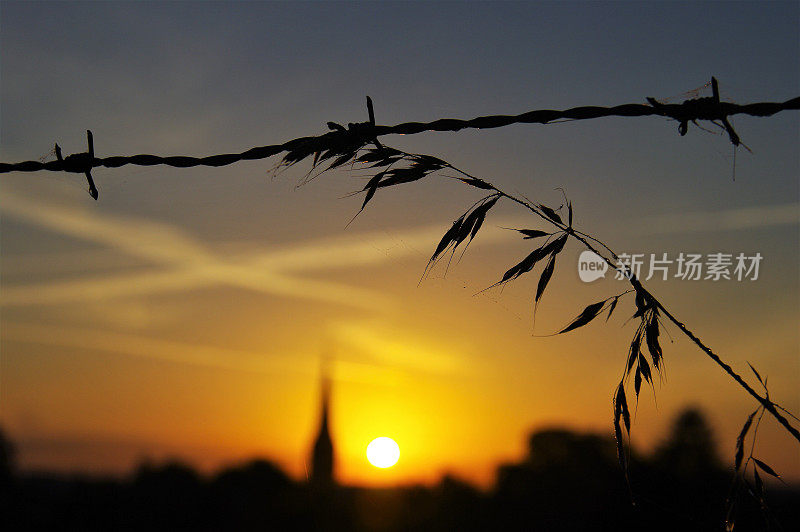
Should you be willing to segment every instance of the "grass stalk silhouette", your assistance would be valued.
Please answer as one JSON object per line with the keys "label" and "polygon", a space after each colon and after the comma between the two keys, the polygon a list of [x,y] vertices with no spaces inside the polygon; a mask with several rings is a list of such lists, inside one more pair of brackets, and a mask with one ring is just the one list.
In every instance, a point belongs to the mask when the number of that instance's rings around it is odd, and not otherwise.
{"label": "grass stalk silhouette", "polygon": [[[430,260],[429,267],[449,248],[454,252],[457,246],[468,239],[472,240],[479,230],[488,211],[501,199],[506,199],[521,206],[555,228],[557,233],[542,232],[534,236],[524,236],[528,239],[548,235],[556,238],[540,248],[539,256],[532,257],[530,265],[521,263],[507,272],[503,279],[491,287],[508,282],[531,270],[535,263],[548,256],[554,257],[561,251],[566,240],[571,237],[599,256],[613,269],[619,268],[618,255],[599,239],[589,234],[575,229],[572,224],[572,204],[567,200],[568,218],[566,224],[557,211],[543,204],[535,204],[530,200],[507,193],[492,183],[472,175],[445,161],[429,155],[413,154],[383,146],[367,150],[364,154],[354,153],[348,157],[339,156],[325,171],[351,164],[370,164],[370,168],[386,168],[372,177],[361,192],[365,192],[365,198],[359,214],[374,196],[378,189],[418,180],[430,174],[444,170],[454,171],[462,177],[450,177],[473,187],[490,192],[488,196],[477,202],[463,215],[459,218],[445,235]],[[649,312],[651,320],[656,320],[660,314],[676,327],[707,356],[713,361],[768,412],[800,443],[800,433],[779,410],[786,410],[769,399],[768,395],[761,395],[682,322],[675,317],[651,292],[647,290],[628,267],[624,266],[624,274],[636,295],[638,310],[634,317],[642,317]],[[303,159],[284,158],[284,164],[290,166]],[[592,318],[578,326],[584,325],[599,314],[603,307],[598,307]],[[317,156],[313,166],[317,167],[324,159]],[[403,159],[409,164],[405,167],[395,167]],[[538,303],[544,288],[541,288],[536,299]],[[657,369],[661,355],[655,355]],[[661,351],[656,342],[651,349]],[[545,286],[550,277],[545,277]]]}
{"label": "grass stalk silhouette", "polygon": [[[448,171],[457,175],[445,175],[488,194],[471,205],[444,234],[425,268],[424,278],[430,268],[449,253],[448,267],[458,247],[464,244],[464,250],[478,234],[490,210],[501,200],[513,202],[536,216],[555,230],[551,232],[535,229],[516,229],[526,240],[544,239],[543,244],[506,272],[491,288],[508,283],[532,271],[538,262],[545,262],[536,290],[534,315],[544,291],[554,272],[556,257],[571,238],[600,257],[613,269],[620,269],[631,286],[629,290],[589,305],[565,327],[555,334],[570,332],[589,323],[605,311],[610,318],[621,298],[630,293],[634,294],[636,311],[632,316],[641,320],[630,346],[623,375],[613,394],[614,427],[618,458],[627,479],[628,465],[622,428],[630,439],[631,418],[626,395],[626,388],[630,374],[634,374],[634,389],[637,402],[643,380],[653,386],[653,373],[645,353],[646,348],[656,372],[661,373],[663,369],[663,354],[659,341],[659,324],[665,321],[673,325],[760,404],[758,409],[750,415],[737,441],[734,488],[727,517],[727,526],[732,529],[739,487],[743,485],[767,513],[763,483],[757,470],[781,478],[772,468],[753,456],[757,426],[766,411],[799,443],[800,432],[781,411],[798,421],[792,413],[770,399],[766,383],[755,368],[748,364],[764,390],[763,396],[671,312],[639,280],[629,266],[620,262],[617,254],[607,245],[596,237],[576,229],[573,224],[573,206],[564,194],[564,203],[558,209],[506,192],[491,182],[470,174],[443,160],[429,155],[409,153],[377,143],[374,148],[361,147],[354,152],[343,153],[313,154],[312,173],[327,159],[337,158],[320,173],[339,167],[361,165],[377,170],[360,192],[366,196],[356,216],[363,211],[379,189],[420,180],[430,175]],[[742,468],[743,443],[754,417],[760,412],[749,457]],[[305,158],[288,156],[281,162],[286,166],[292,166]],[[745,479],[747,467],[752,464],[754,486]],[[566,208],[566,222],[562,211]]]}

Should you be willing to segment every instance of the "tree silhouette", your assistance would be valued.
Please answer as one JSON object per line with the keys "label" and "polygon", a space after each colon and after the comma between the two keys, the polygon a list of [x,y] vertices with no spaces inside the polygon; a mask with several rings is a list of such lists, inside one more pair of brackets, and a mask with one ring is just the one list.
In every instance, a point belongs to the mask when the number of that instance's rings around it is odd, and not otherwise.
{"label": "tree silhouette", "polygon": [[15,450],[13,444],[6,436],[2,429],[0,429],[0,485],[5,485],[10,480],[15,468]]}
{"label": "tree silhouette", "polygon": [[[697,531],[718,530],[725,513],[726,472],[713,460],[692,470],[699,457],[714,457],[710,428],[698,410],[683,411],[660,447],[650,456],[637,454],[633,479],[637,505],[630,505],[628,488],[617,469],[614,442],[610,437],[555,427],[536,431],[528,437],[528,452],[519,462],[499,467],[496,485],[485,492],[447,474],[434,487],[414,486],[385,489],[340,486],[330,493],[324,514],[315,505],[317,493],[309,482],[292,480],[276,464],[260,459],[229,467],[211,476],[202,475],[186,465],[175,462],[142,464],[132,476],[118,480],[50,474],[18,473],[0,501],[3,530],[346,530],[383,531],[422,530],[442,531],[533,530]],[[783,488],[773,492],[780,523],[797,522],[800,492]],[[757,501],[747,500],[737,508],[737,528],[753,531],[765,528]],[[676,473],[672,463],[686,466]]]}
{"label": "tree silhouette", "polygon": [[721,469],[721,463],[715,447],[711,429],[704,415],[697,408],[689,408],[680,413],[674,422],[670,436],[656,451],[654,459],[657,465],[677,476],[691,476],[698,472],[717,471]]}

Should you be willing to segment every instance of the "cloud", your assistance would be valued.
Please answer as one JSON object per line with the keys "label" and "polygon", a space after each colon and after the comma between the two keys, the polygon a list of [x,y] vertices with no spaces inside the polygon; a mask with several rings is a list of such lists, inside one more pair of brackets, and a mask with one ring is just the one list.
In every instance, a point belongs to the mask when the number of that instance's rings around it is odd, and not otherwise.
{"label": "cloud", "polygon": [[339,321],[329,324],[329,328],[338,345],[347,346],[368,357],[372,362],[386,368],[412,371],[445,376],[468,373],[469,368],[465,365],[463,356],[465,349],[461,346],[446,345],[416,336],[411,335],[406,331],[399,331],[390,324],[374,320],[368,321]]}
{"label": "cloud", "polygon": [[[430,250],[441,237],[445,224],[412,228],[393,234],[382,232],[350,233],[337,237],[312,240],[280,247],[261,249],[254,245],[248,253],[227,255],[211,250],[184,232],[171,225],[71,206],[53,204],[4,190],[3,214],[45,229],[104,246],[110,250],[152,263],[153,267],[141,272],[118,274],[90,274],[77,278],[23,285],[4,283],[2,306],[47,305],[185,291],[220,285],[231,286],[264,294],[312,300],[371,310],[387,310],[397,303],[384,293],[334,281],[304,277],[303,273],[375,266],[413,256],[426,261],[428,257],[419,249]],[[797,224],[800,216],[800,203],[742,208],[715,212],[668,215],[646,219],[634,230],[646,234],[720,231]],[[513,240],[516,234],[488,224],[473,245],[495,244]],[[501,220],[503,226],[516,226],[525,222],[519,218]],[[14,257],[4,257],[4,267],[14,264]]]}
{"label": "cloud", "polygon": [[711,212],[672,214],[647,218],[643,220],[634,230],[641,234],[662,234],[725,231],[748,229],[786,225],[795,225],[800,223],[800,203],[789,203],[789,204],[748,207]]}
{"label": "cloud", "polygon": [[[296,371],[303,366],[297,358],[284,355],[267,354],[260,352],[226,348],[160,339],[138,335],[72,327],[61,327],[3,320],[3,340],[44,345],[101,351],[168,362],[220,369],[254,372],[275,372]],[[312,368],[308,363],[307,371]]]}
{"label": "cloud", "polygon": [[140,296],[145,294],[178,291],[202,287],[209,284],[206,276],[188,269],[169,269],[138,274],[96,275],[81,279],[35,283],[35,284],[3,286],[2,306],[8,307],[15,306],[60,304],[84,301],[98,301],[113,298]]}
{"label": "cloud", "polygon": [[[214,252],[171,225],[48,203],[4,191],[3,214],[51,231],[105,246],[115,251],[153,263],[155,267],[140,273],[86,275],[80,278],[24,285],[5,285],[3,291],[2,306],[55,304],[188,290],[217,285],[227,285],[266,294],[314,300],[373,310],[391,307],[395,302],[383,293],[337,282],[301,277],[302,272],[371,266],[419,254],[419,248],[430,249],[441,237],[444,226],[437,225],[411,229],[394,235],[378,232],[350,234],[335,238],[319,239],[277,248],[256,250],[244,255],[229,257]],[[513,239],[511,232],[487,226],[478,242],[485,244]],[[5,263],[13,262],[13,258],[5,258]]]}
{"label": "cloud", "polygon": [[[392,304],[388,297],[378,292],[324,280],[299,278],[280,271],[269,263],[269,253],[245,260],[232,260],[212,252],[190,237],[172,226],[129,217],[116,216],[41,202],[4,190],[3,211],[4,215],[56,232],[109,247],[113,250],[155,263],[155,269],[143,273],[87,276],[80,279],[4,287],[2,305],[48,304],[168,291],[183,290],[222,284],[274,295],[304,298],[374,310]],[[332,253],[321,243],[316,246],[323,258],[333,259]],[[313,254],[307,249],[300,254],[308,261]]]}
{"label": "cloud", "polygon": [[[315,358],[296,354],[281,354],[230,348],[170,340],[137,334],[123,333],[76,327],[63,327],[5,320],[3,324],[3,341],[101,352],[176,364],[231,371],[285,375],[289,373],[318,374],[318,362]],[[338,355],[332,362],[332,377],[339,382],[378,384],[382,386],[397,386],[408,380],[408,373],[403,369],[414,369],[407,364],[400,368],[367,361],[356,361]]]}

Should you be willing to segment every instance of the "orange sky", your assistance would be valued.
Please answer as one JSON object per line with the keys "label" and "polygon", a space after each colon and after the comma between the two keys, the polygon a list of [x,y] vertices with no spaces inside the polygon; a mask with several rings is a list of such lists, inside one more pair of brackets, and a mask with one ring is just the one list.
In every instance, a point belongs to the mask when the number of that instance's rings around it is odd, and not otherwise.
{"label": "orange sky", "polygon": [[[610,399],[632,331],[629,300],[607,326],[595,324],[562,337],[532,338],[530,296],[536,277],[478,295],[528,244],[497,226],[523,226],[526,221],[503,210],[446,277],[439,268],[417,287],[427,254],[444,224],[377,231],[356,229],[275,245],[254,242],[223,245],[208,242],[177,227],[97,209],[69,187],[50,184],[49,201],[4,187],[6,230],[46,231],[65,242],[75,242],[76,250],[17,255],[7,245],[3,260],[3,425],[12,437],[33,441],[30,454],[22,446],[23,465],[64,469],[127,470],[144,457],[178,456],[210,468],[258,454],[277,460],[296,477],[302,478],[318,414],[319,362],[324,355],[332,359],[333,397],[332,424],[341,482],[375,484],[434,480],[445,471],[486,485],[498,463],[520,458],[528,431],[555,424],[610,433]],[[699,403],[709,414],[725,456],[751,404],[698,350],[668,328],[675,343],[665,338],[667,383],[657,386],[657,411],[650,392],[644,392],[634,427],[634,442],[647,449],[660,439],[678,408]],[[692,286],[679,286],[665,291],[666,303],[682,310],[716,349],[742,365],[752,359],[769,376],[774,397],[796,398],[791,379],[780,378],[796,372],[794,315],[731,329],[726,323],[751,319],[749,309],[729,309],[723,321],[708,314],[711,307],[723,305],[728,291],[711,285],[703,302],[695,300]],[[613,278],[585,286],[576,279],[577,248],[570,248],[537,317],[536,331],[554,331],[588,303],[625,289]],[[798,474],[796,451],[788,437],[768,427],[760,442],[774,465],[793,477]],[[402,460],[392,469],[379,470],[366,463],[365,444],[381,434],[394,438],[401,445]],[[743,298],[759,297],[758,286],[736,285]],[[755,344],[771,355],[754,356]]]}

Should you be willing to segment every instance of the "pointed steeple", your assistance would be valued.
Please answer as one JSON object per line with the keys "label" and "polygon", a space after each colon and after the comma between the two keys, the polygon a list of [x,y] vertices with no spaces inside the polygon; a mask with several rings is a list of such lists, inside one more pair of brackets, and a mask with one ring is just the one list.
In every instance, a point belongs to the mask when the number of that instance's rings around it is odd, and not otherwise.
{"label": "pointed steeple", "polygon": [[329,427],[330,393],[330,381],[327,369],[327,360],[323,360],[321,376],[321,414],[319,427],[313,448],[311,460],[311,473],[310,480],[313,485],[324,488],[333,486],[334,482],[333,475],[334,464],[333,453],[333,445]]}

